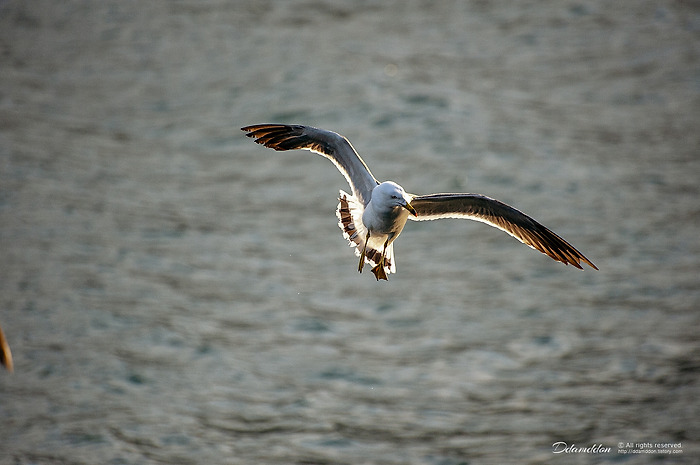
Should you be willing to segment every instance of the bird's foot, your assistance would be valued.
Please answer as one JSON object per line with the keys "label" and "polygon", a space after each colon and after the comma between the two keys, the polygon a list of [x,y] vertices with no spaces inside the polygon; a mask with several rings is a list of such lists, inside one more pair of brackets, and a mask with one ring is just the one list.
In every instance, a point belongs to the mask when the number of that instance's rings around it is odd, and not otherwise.
{"label": "bird's foot", "polygon": [[372,268],[372,272],[373,272],[378,282],[380,279],[384,280],[388,280],[388,278],[384,268],[385,267],[380,264]]}
{"label": "bird's foot", "polygon": [[364,265],[366,255],[367,243],[369,240],[370,234],[368,230],[365,240],[363,248],[359,258],[358,271],[360,273],[362,273]]}

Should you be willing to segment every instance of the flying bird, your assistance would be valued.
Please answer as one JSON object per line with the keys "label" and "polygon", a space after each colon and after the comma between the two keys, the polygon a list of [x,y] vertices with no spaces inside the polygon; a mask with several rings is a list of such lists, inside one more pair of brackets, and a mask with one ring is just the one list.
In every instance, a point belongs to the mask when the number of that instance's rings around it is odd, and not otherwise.
{"label": "flying bird", "polygon": [[345,177],[353,194],[340,190],[339,202],[336,212],[341,230],[359,258],[358,271],[362,272],[365,262],[370,265],[377,280],[387,280],[387,275],[396,272],[393,244],[402,231],[408,219],[419,221],[452,218],[470,219],[488,224],[507,233],[526,245],[547,255],[557,261],[582,269],[581,261],[597,270],[596,266],[574,247],[552,231],[517,209],[497,200],[479,194],[465,193],[447,193],[416,195],[408,193],[399,185],[392,181],[379,182],[372,174],[363,160],[346,138],[334,132],[303,125],[261,124],[241,128],[260,145],[279,151],[299,149],[312,151],[330,160]]}

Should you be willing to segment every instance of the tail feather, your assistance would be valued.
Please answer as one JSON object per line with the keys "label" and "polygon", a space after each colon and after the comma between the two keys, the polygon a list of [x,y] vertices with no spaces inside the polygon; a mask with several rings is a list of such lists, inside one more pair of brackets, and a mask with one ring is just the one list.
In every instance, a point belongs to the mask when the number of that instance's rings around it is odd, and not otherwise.
{"label": "tail feather", "polygon": [[[367,234],[367,230],[362,222],[362,215],[364,208],[360,202],[353,196],[340,189],[339,202],[336,213],[339,220],[338,225],[343,232],[343,236],[348,240],[350,246],[354,248],[356,256],[360,256],[362,250],[365,246],[365,241]],[[381,257],[383,242],[373,241],[371,237],[365,251],[365,262],[373,267],[377,265]],[[393,244],[389,244],[385,253],[384,269],[387,274],[396,273],[396,267],[394,261]]]}

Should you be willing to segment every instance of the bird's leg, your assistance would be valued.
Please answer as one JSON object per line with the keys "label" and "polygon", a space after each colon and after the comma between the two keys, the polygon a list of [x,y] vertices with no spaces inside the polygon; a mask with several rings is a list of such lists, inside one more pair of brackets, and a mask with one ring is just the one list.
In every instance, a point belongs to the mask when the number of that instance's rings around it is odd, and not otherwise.
{"label": "bird's leg", "polygon": [[365,239],[363,248],[361,253],[360,256],[358,268],[358,272],[362,273],[363,268],[366,254],[366,250],[368,241],[370,237],[370,232],[368,231]]}
{"label": "bird's leg", "polygon": [[389,240],[388,236],[384,244],[382,252],[380,257],[379,262],[372,270],[378,282],[381,279],[388,280],[388,278],[384,268],[386,250]]}

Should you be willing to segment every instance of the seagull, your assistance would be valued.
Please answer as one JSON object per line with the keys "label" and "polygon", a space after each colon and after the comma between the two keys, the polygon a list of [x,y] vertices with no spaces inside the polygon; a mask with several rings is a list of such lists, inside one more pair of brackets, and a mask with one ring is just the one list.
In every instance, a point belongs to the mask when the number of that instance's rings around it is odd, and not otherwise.
{"label": "seagull", "polygon": [[277,151],[296,150],[308,150],[329,159],[345,177],[353,194],[340,190],[339,202],[336,213],[339,227],[359,258],[358,271],[362,272],[365,263],[369,264],[377,281],[388,279],[387,275],[396,272],[393,244],[402,231],[408,219],[420,221],[448,218],[468,219],[485,223],[505,232],[526,245],[547,255],[556,261],[582,269],[581,261],[598,271],[596,266],[568,242],[529,216],[507,204],[480,194],[466,193],[445,193],[418,195],[407,193],[402,186],[392,181],[379,182],[372,174],[363,160],[348,140],[338,133],[303,125],[271,124],[260,124],[240,128],[257,143]]}

